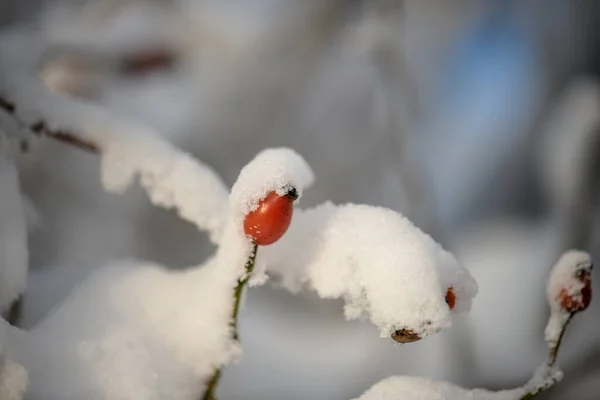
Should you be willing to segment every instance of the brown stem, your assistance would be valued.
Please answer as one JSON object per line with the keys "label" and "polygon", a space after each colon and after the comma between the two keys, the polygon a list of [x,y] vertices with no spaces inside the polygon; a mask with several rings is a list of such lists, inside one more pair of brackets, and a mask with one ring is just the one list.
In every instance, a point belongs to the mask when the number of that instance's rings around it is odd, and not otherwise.
{"label": "brown stem", "polygon": [[101,151],[98,145],[87,140],[82,139],[75,134],[64,130],[57,130],[49,128],[44,121],[41,120],[29,125],[20,119],[16,112],[17,110],[15,104],[7,100],[0,97],[0,108],[9,114],[12,115],[15,120],[19,122],[36,135],[39,136],[45,136],[81,149],[94,153],[99,154]]}
{"label": "brown stem", "polygon": [[575,313],[570,313],[569,317],[565,321],[561,329],[557,342],[552,347],[551,345],[548,357],[548,361],[547,365],[550,367],[554,366],[556,362],[558,354],[566,329],[570,322],[574,318]]}
{"label": "brown stem", "polygon": [[[233,340],[239,341],[238,322],[238,318],[243,290],[250,278],[254,268],[258,246],[253,243],[251,252],[245,264],[245,272],[244,276],[238,279],[234,292],[234,304],[230,322],[232,329]],[[215,370],[215,371],[209,380],[208,379],[206,390],[201,400],[216,400],[215,393],[221,374],[221,369],[219,368]]]}

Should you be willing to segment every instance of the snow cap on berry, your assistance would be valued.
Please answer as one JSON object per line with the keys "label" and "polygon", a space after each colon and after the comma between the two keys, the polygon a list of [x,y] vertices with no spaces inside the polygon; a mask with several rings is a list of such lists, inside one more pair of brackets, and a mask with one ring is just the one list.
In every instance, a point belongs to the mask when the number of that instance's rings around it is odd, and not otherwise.
{"label": "snow cap on berry", "polygon": [[260,200],[264,198],[268,193],[274,191],[281,195],[285,195],[294,190],[299,198],[303,190],[311,185],[314,180],[314,175],[311,168],[303,158],[293,150],[288,148],[273,148],[262,151],[249,163],[242,169],[236,182],[231,190],[230,201],[233,211],[240,219],[249,212],[256,209]]}

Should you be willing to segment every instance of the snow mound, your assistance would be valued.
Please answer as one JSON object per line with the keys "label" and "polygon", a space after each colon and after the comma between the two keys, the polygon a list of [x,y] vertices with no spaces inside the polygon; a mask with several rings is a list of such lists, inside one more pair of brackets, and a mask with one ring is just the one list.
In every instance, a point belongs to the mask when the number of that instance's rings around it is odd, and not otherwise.
{"label": "snow mound", "polygon": [[295,293],[307,286],[323,298],[342,298],[346,301],[345,314],[348,319],[355,319],[366,316],[378,327],[383,338],[400,329],[409,329],[423,338],[450,325],[452,312],[445,300],[446,291],[452,287],[456,295],[455,312],[465,312],[470,309],[472,300],[477,292],[477,284],[466,269],[462,268],[455,258],[443,249],[430,237],[397,212],[388,209],[363,205],[349,204],[338,206],[328,202],[312,209],[296,211],[290,229],[278,243],[259,251],[258,266],[277,279],[282,286]]}
{"label": "snow mound", "polygon": [[445,382],[435,381],[427,378],[403,376],[386,378],[375,385],[356,400],[402,400],[406,399],[417,400],[518,400],[524,393],[523,389],[518,389],[495,392],[479,389],[465,389],[455,385]]}

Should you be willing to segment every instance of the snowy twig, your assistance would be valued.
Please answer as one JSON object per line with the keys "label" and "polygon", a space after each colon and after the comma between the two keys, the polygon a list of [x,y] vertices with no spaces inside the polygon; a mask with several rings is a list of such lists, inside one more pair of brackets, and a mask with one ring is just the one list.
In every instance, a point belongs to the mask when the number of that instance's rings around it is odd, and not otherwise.
{"label": "snowy twig", "polygon": [[587,309],[591,301],[591,273],[593,266],[589,253],[571,250],[563,254],[554,267],[549,279],[547,293],[547,299],[551,310],[551,314],[545,332],[545,339],[549,349],[548,359],[541,372],[544,379],[543,384],[530,388],[526,387],[527,393],[519,400],[528,400],[550,387],[557,381],[562,378],[562,374],[557,367],[557,358],[566,329],[575,315]]}
{"label": "snowy twig", "polygon": [[0,69],[3,73],[0,77],[0,110],[14,117],[21,127],[29,130],[40,136],[46,136],[101,155],[102,161],[102,181],[108,191],[122,193],[136,177],[154,204],[168,209],[175,208],[181,218],[196,225],[199,229],[209,232],[212,242],[219,243],[227,206],[227,187],[213,169],[167,142],[159,133],[147,126],[119,116],[100,106],[82,101],[63,94],[50,91],[39,79],[37,70],[41,59],[48,50],[47,45],[32,33],[18,31],[14,32],[9,31],[0,35]]}
{"label": "snowy twig", "polygon": [[[258,245],[253,244],[252,250],[246,262],[245,267],[246,274],[243,277],[239,278],[234,292],[234,305],[231,319],[231,323],[233,330],[233,336],[234,340],[239,341],[238,322],[239,311],[243,290],[250,278],[254,268]],[[214,400],[215,398],[214,393],[218,384],[221,374],[221,369],[216,369],[214,373],[207,383],[207,388],[201,400]]]}
{"label": "snowy twig", "polygon": [[556,362],[558,353],[561,346],[563,336],[569,323],[572,319],[575,313],[571,313],[561,326],[559,336],[557,341],[553,343],[548,343],[549,347],[548,359],[546,363],[542,368],[541,376],[544,378],[541,384],[539,383],[535,384],[532,388],[525,387],[526,393],[518,400],[528,400],[533,398],[540,393],[551,387],[562,378],[562,374],[556,367]]}
{"label": "snowy twig", "polygon": [[[229,201],[230,206],[228,218],[224,231],[224,236],[217,255],[217,262],[222,269],[219,279],[236,279],[231,283],[232,294],[225,293],[233,302],[230,309],[228,321],[229,329],[228,339],[230,347],[240,349],[238,326],[238,320],[244,288],[249,282],[254,270],[258,246],[266,246],[280,239],[286,232],[291,220],[294,202],[298,199],[304,189],[312,184],[314,178],[313,173],[302,157],[289,149],[269,149],[262,152],[241,171],[237,181],[232,188]],[[224,363],[213,364],[213,370],[207,382],[202,400],[213,400],[221,374],[221,369]]]}
{"label": "snowy twig", "polygon": [[449,400],[530,400],[540,393],[548,389],[561,380],[563,375],[557,365],[557,358],[566,329],[575,314],[585,310],[589,306],[591,299],[591,277],[592,263],[589,254],[582,251],[571,250],[564,253],[556,263],[553,268],[548,281],[547,298],[551,313],[545,332],[545,339],[549,349],[547,361],[539,367],[532,378],[524,385],[514,389],[497,391],[490,391],[483,389],[466,389],[446,382],[436,381],[425,378],[401,376],[387,378],[376,384],[357,400],[398,400],[410,398]]}
{"label": "snowy twig", "polygon": [[576,313],[570,313],[568,318],[565,321],[561,328],[558,340],[553,344],[549,344],[549,348],[548,367],[552,367],[555,365],[560,347],[567,327],[572,319]]}
{"label": "snowy twig", "polygon": [[16,113],[16,106],[11,102],[1,97],[0,98],[0,108],[9,114],[13,116],[14,119],[33,133],[39,136],[45,136],[73,146],[93,153],[99,154],[100,152],[98,145],[88,140],[81,139],[75,134],[62,130],[55,130],[49,129],[43,121],[39,121],[29,125],[20,119]]}
{"label": "snowy twig", "polygon": [[232,315],[232,323],[234,339],[239,341],[238,324],[238,318],[241,299],[243,292],[243,290],[250,278],[254,268],[256,256],[258,248],[257,244],[253,244],[252,251],[245,265],[246,275],[238,280],[234,295],[234,307]]}

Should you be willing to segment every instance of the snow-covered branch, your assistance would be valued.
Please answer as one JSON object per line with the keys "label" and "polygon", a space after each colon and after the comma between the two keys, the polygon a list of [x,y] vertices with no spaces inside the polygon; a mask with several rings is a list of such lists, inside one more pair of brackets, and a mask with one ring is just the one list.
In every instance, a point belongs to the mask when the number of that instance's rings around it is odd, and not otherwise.
{"label": "snow-covered branch", "polygon": [[[419,339],[450,326],[452,311],[465,312],[470,309],[472,299],[477,294],[477,284],[466,269],[461,266],[453,256],[403,216],[392,210],[364,205],[349,204],[338,206],[327,202],[315,208],[297,211],[289,231],[281,241],[259,253],[257,270],[271,275],[284,287],[295,293],[305,287],[315,290],[321,298],[342,298],[346,301],[345,314],[348,319],[367,317],[380,328],[381,337],[389,337],[398,331],[415,334]],[[447,302],[446,295],[450,289],[455,297],[451,308]]]}
{"label": "snow-covered branch", "polygon": [[574,316],[588,307],[591,301],[591,280],[592,262],[588,253],[581,251],[571,250],[564,253],[555,264],[548,280],[547,293],[547,298],[551,313],[545,332],[545,340],[549,349],[548,360],[538,368],[529,382],[522,386],[514,389],[494,392],[482,389],[467,389],[445,382],[436,381],[426,378],[402,376],[386,378],[375,385],[356,400],[399,400],[403,399],[444,400],[530,400],[543,391],[551,387],[562,379],[563,375],[556,362],[561,343],[567,327]]}
{"label": "snow-covered branch", "polygon": [[227,189],[213,169],[171,145],[151,128],[115,115],[101,107],[48,90],[39,80],[37,71],[41,59],[48,49],[41,39],[26,31],[16,30],[4,32],[0,37],[0,109],[14,116],[23,128],[39,135],[47,136],[100,154],[102,158],[102,179],[106,190],[119,193],[125,190],[137,176],[154,204],[167,208],[175,208],[183,219],[193,223],[200,229],[208,231],[212,240],[217,243],[222,230],[227,194]]}
{"label": "snow-covered branch", "polygon": [[[29,393],[34,398],[53,390],[54,398],[72,398],[82,392],[88,399],[96,396],[121,397],[127,392],[139,399],[140,393],[159,398],[196,400],[204,393],[212,396],[222,367],[236,360],[241,352],[235,322],[244,284],[252,277],[254,283],[262,283],[260,271],[278,276],[288,288],[299,290],[305,283],[323,298],[342,297],[347,300],[346,315],[352,319],[367,314],[384,335],[401,342],[416,340],[448,326],[452,310],[467,310],[476,289],[474,281],[449,253],[445,252],[430,238],[397,213],[387,209],[356,205],[335,206],[329,203],[307,211],[298,210],[289,231],[276,245],[258,248],[257,272],[248,267],[248,260],[252,260],[254,245],[245,228],[257,228],[244,223],[270,193],[286,194],[291,190],[295,199],[313,180],[312,172],[301,157],[289,149],[270,149],[262,152],[242,171],[229,197],[220,245],[216,254],[200,266],[182,271],[169,271],[155,264],[136,261],[121,262],[102,268],[83,283],[65,302],[28,333],[5,324],[0,332],[0,343],[8,358],[23,365],[30,373]],[[261,227],[251,232],[257,235],[263,234]],[[52,364],[53,369],[39,367]],[[61,370],[58,376],[52,370]]]}
{"label": "snow-covered branch", "polygon": [[232,319],[236,302],[241,299],[240,284],[247,281],[246,261],[251,256],[253,244],[243,230],[243,220],[267,193],[292,186],[298,196],[312,182],[312,172],[301,157],[289,149],[273,149],[262,152],[243,170],[229,197],[221,245],[217,253],[202,265],[183,271],[171,271],[155,264],[136,261],[123,261],[101,268],[78,287],[70,297],[29,332],[24,332],[0,320],[0,348],[7,358],[24,366],[30,373],[30,383],[26,393],[33,398],[58,399],[101,398],[160,398],[198,400],[214,371],[237,359],[242,351]]}

